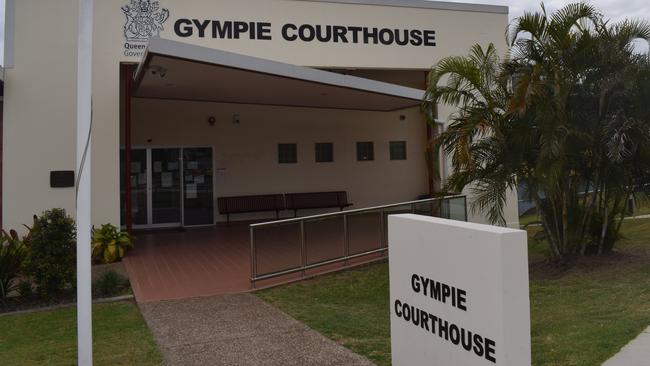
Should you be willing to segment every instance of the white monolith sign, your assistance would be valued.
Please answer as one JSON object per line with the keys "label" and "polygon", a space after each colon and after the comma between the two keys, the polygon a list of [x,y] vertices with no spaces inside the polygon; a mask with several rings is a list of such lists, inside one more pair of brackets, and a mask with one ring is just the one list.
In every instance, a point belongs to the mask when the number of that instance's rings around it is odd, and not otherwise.
{"label": "white monolith sign", "polygon": [[531,365],[527,240],[525,231],[414,215],[393,215],[388,218],[392,362],[393,366],[476,366],[485,365],[518,366]]}

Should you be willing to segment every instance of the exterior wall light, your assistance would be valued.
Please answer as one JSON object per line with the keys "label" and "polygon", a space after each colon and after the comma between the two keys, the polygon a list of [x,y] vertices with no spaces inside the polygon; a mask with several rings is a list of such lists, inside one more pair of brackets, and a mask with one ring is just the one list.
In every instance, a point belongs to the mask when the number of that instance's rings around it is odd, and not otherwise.
{"label": "exterior wall light", "polygon": [[214,126],[216,122],[216,118],[214,116],[210,116],[208,119],[208,122],[210,126]]}

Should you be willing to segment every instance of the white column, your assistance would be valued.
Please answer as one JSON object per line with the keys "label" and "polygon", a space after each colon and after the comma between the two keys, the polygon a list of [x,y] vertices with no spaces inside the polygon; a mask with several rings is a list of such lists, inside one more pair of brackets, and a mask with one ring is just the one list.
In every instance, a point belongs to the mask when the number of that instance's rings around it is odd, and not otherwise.
{"label": "white column", "polygon": [[92,113],[92,58],[93,8],[93,0],[80,0],[79,15],[77,94],[77,181],[76,212],[77,234],[77,325],[78,347],[78,366],[92,366],[92,308],[91,285],[91,151],[91,140],[90,136]]}

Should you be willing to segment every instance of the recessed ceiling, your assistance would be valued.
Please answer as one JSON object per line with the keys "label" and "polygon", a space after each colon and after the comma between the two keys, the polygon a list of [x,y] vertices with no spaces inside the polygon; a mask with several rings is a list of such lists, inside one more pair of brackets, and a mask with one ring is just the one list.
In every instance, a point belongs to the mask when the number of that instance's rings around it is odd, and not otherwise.
{"label": "recessed ceiling", "polygon": [[341,74],[283,63],[162,39],[152,39],[143,60],[136,73],[136,83],[133,95],[137,97],[268,105],[382,111],[392,111],[420,105],[424,93],[422,90]]}

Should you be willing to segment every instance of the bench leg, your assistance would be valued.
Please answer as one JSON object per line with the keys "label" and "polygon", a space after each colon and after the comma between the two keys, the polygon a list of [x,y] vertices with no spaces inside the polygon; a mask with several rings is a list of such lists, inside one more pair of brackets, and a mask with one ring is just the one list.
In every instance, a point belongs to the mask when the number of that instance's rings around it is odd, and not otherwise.
{"label": "bench leg", "polygon": [[230,222],[229,217],[229,215],[231,214],[227,213],[227,224],[228,226]]}
{"label": "bench leg", "polygon": [[297,216],[297,209],[294,209],[294,218],[298,217]]}

